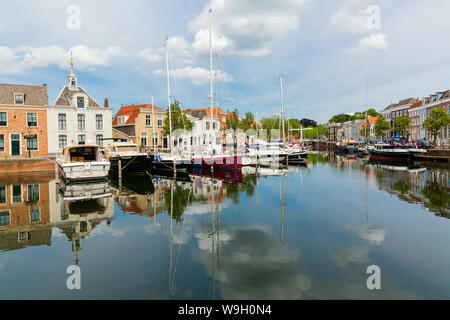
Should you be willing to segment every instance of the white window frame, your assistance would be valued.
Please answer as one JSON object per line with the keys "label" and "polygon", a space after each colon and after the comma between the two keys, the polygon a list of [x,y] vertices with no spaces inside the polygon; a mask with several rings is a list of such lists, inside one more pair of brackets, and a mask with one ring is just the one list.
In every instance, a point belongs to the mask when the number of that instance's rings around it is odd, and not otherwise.
{"label": "white window frame", "polygon": [[[24,99],[25,97],[24,93],[14,93],[14,104],[17,105],[24,105],[25,103]],[[22,103],[16,103],[16,96],[22,96]]]}
{"label": "white window frame", "polygon": [[[39,126],[38,115],[38,113],[36,112],[29,112],[25,113],[27,114],[27,120],[26,118],[27,123],[27,127],[31,128],[35,128]],[[29,124],[28,115],[31,114],[35,114],[36,116],[36,126],[30,126]]]}

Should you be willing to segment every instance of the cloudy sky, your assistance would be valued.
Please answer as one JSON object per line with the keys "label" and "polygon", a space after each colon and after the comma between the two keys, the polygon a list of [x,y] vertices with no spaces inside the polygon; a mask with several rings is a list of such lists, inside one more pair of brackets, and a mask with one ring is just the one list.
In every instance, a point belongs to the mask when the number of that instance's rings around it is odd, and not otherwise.
{"label": "cloudy sky", "polygon": [[248,111],[257,112],[258,118],[280,112],[279,76],[283,74],[285,82],[285,99],[287,116],[299,118],[308,117],[324,123],[334,114],[364,109],[367,83],[369,87],[369,106],[380,110],[391,102],[410,97],[422,97],[439,90],[449,89],[450,64],[448,59],[450,26],[447,15],[450,10],[450,2],[446,0],[421,1],[417,0],[342,0],[247,0],[87,1],[18,0],[11,2],[1,1],[2,12],[10,12],[0,20],[0,83],[35,84],[47,83],[49,87],[49,99],[52,104],[66,81],[69,70],[69,53],[72,48],[79,84],[99,102],[108,97],[115,112],[121,104],[149,103],[153,95],[156,105],[165,107],[167,103],[163,44],[165,36],[169,37],[172,90],[172,97],[180,99],[184,108],[208,106],[209,83],[208,10],[213,9],[214,52],[219,55],[218,98],[223,110],[237,108],[242,114]]}

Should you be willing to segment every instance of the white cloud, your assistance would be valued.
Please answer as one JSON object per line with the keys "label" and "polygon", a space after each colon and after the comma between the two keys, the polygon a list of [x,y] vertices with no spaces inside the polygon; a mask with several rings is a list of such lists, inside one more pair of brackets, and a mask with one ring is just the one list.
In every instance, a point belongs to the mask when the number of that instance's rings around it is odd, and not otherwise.
{"label": "white cloud", "polygon": [[138,53],[138,55],[139,57],[144,59],[150,62],[156,62],[161,61],[162,57],[158,54],[157,53],[153,53],[153,50],[150,48],[146,48],[142,50]]}
{"label": "white cloud", "polygon": [[126,55],[121,48],[114,46],[107,47],[106,49],[90,48],[85,45],[77,45],[67,50],[55,45],[50,46],[36,47],[25,46],[19,47],[13,49],[4,46],[0,48],[0,73],[5,74],[22,74],[26,69],[35,67],[40,68],[47,67],[51,65],[55,65],[61,68],[69,68],[70,51],[72,50],[76,68],[82,69],[87,67],[98,66],[108,66],[112,58]]}
{"label": "white cloud", "polygon": [[353,33],[368,32],[367,25],[367,15],[365,10],[358,10],[355,14],[350,13],[345,9],[341,9],[332,14],[330,21],[331,26],[335,28],[340,31],[347,31]]}
{"label": "white cloud", "polygon": [[[195,85],[202,85],[206,83],[210,80],[210,71],[204,68],[187,66],[186,67],[172,70],[170,70],[170,76],[179,79],[187,79],[191,81]],[[218,79],[225,82],[233,82],[234,80],[232,76],[224,72],[218,71]],[[165,70],[159,69],[153,72],[156,75],[161,75],[159,76],[165,75]]]}
{"label": "white cloud", "polygon": [[[277,40],[289,32],[298,28],[300,23],[298,16],[302,7],[308,0],[282,0],[278,1],[262,0],[258,1],[246,0],[213,0],[205,7],[201,14],[189,23],[188,28],[194,35],[193,43],[189,43],[182,37],[175,37],[171,39],[180,43],[181,53],[187,60],[199,55],[206,55],[209,51],[209,8],[213,8],[213,44],[214,52],[221,54],[256,56],[265,56],[271,53],[272,48]],[[169,41],[169,45],[173,48],[173,44]]]}
{"label": "white cloud", "polygon": [[381,33],[375,33],[377,34],[372,34],[360,40],[355,47],[346,50],[346,53],[353,54],[360,54],[367,53],[373,51],[380,51],[387,50],[388,46],[387,40],[386,39],[386,35]]}

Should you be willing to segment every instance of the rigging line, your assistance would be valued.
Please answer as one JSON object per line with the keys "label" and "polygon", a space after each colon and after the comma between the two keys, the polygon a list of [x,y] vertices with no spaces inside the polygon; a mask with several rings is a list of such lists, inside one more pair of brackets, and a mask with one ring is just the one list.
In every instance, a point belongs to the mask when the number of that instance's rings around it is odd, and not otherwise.
{"label": "rigging line", "polygon": [[[223,81],[223,85],[225,89],[224,91],[228,107],[231,112],[231,103],[228,88],[227,84]],[[221,68],[224,73],[224,68],[223,57],[220,57],[221,67]]]}

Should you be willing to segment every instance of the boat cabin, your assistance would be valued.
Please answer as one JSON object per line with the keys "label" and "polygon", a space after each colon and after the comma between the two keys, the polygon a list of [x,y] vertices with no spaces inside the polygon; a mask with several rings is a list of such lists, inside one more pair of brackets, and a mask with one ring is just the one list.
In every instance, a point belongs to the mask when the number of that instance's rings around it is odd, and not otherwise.
{"label": "boat cabin", "polygon": [[79,146],[70,146],[66,147],[63,151],[64,163],[89,162],[104,161],[107,159],[105,149],[101,147],[94,145],[81,145]]}

